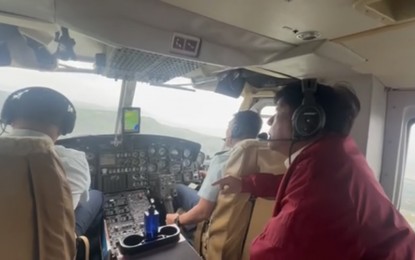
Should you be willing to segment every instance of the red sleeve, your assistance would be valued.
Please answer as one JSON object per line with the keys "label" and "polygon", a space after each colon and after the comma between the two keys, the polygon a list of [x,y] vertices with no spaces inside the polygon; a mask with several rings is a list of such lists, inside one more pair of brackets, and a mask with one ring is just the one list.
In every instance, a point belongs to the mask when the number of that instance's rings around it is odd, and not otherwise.
{"label": "red sleeve", "polygon": [[283,175],[277,175],[265,173],[258,173],[256,174],[249,175],[242,178],[242,192],[250,193],[257,197],[275,197],[277,193],[280,184],[283,177]]}

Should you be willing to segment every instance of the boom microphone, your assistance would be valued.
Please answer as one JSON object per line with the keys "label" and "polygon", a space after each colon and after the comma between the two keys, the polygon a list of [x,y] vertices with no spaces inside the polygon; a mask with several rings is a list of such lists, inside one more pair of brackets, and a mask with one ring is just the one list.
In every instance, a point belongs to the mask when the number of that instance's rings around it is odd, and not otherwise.
{"label": "boom microphone", "polygon": [[271,139],[269,135],[267,133],[263,132],[264,133],[260,133],[257,137],[260,141],[275,142],[290,142],[295,140],[292,138],[285,138],[275,139]]}

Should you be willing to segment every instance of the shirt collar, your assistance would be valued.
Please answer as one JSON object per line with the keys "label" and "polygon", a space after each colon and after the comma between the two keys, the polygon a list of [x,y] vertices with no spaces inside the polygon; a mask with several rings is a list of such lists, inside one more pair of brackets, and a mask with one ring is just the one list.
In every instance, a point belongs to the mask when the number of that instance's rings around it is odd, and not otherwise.
{"label": "shirt collar", "polygon": [[9,135],[9,136],[24,137],[22,136],[31,137],[37,137],[49,139],[52,141],[52,139],[47,135],[41,132],[36,131],[28,129],[13,129]]}
{"label": "shirt collar", "polygon": [[[309,145],[305,145],[305,146],[301,148],[297,151],[294,153],[284,161],[284,164],[287,169],[290,167],[290,162],[292,163],[299,154],[300,156],[301,152]],[[291,157],[291,161],[290,159]]]}

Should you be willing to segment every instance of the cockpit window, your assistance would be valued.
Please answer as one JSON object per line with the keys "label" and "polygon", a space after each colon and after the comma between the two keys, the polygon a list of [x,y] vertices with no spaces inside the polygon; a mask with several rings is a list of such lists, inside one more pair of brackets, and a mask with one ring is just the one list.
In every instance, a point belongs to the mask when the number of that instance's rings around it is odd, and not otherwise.
{"label": "cockpit window", "polygon": [[60,92],[72,101],[77,111],[77,119],[74,131],[65,137],[72,136],[99,134],[110,134],[114,133],[116,119],[119,99],[121,88],[121,81],[116,81],[99,75],[82,73],[52,72],[45,72],[16,68],[5,67],[0,69],[0,75],[1,79],[0,86],[0,105],[2,108],[5,98],[12,92],[24,87],[35,86],[42,86],[51,88]]}
{"label": "cockpit window", "polygon": [[238,110],[242,102],[242,98],[236,99],[208,91],[198,90],[194,92],[161,87],[156,87],[143,84],[137,83],[133,106],[141,107],[142,117],[141,132],[147,134],[158,134],[181,138],[197,142],[202,145],[202,151],[208,155],[212,155],[221,150],[224,144],[222,140],[225,136],[227,126],[229,121]]}
{"label": "cockpit window", "polygon": [[[141,108],[143,120],[141,124],[141,132],[148,134],[158,134],[181,138],[197,142],[202,145],[202,151],[211,156],[222,149],[227,126],[234,113],[238,111],[243,98],[236,99],[208,91],[198,90],[194,92],[137,83],[133,105]],[[44,86],[57,90],[69,98],[74,104],[77,110],[77,120],[74,132],[66,137],[73,136],[100,134],[114,134],[122,80],[117,81],[95,74],[64,72],[43,72],[18,68],[4,67],[0,69],[0,107],[10,93],[21,88],[31,86]],[[169,83],[178,84],[187,83],[186,79],[182,78]]]}
{"label": "cockpit window", "polygon": [[275,109],[276,109],[275,105],[271,105],[273,106],[266,106],[261,109],[260,114],[263,121],[263,123],[261,131],[262,132],[268,133],[270,127],[267,123],[270,117],[271,118],[275,113]]}
{"label": "cockpit window", "polygon": [[415,123],[411,123],[413,124],[409,128],[409,139],[407,149],[405,170],[404,171],[402,192],[400,206],[400,211],[415,231],[415,162],[413,159],[415,156]]}

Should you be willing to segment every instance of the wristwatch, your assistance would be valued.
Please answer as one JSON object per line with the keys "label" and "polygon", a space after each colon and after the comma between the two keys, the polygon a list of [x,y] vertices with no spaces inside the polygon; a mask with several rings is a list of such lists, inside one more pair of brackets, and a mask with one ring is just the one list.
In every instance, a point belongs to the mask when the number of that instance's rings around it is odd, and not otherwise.
{"label": "wristwatch", "polygon": [[176,218],[175,217],[174,222],[180,229],[181,225],[180,220],[179,219],[180,215],[178,214]]}

